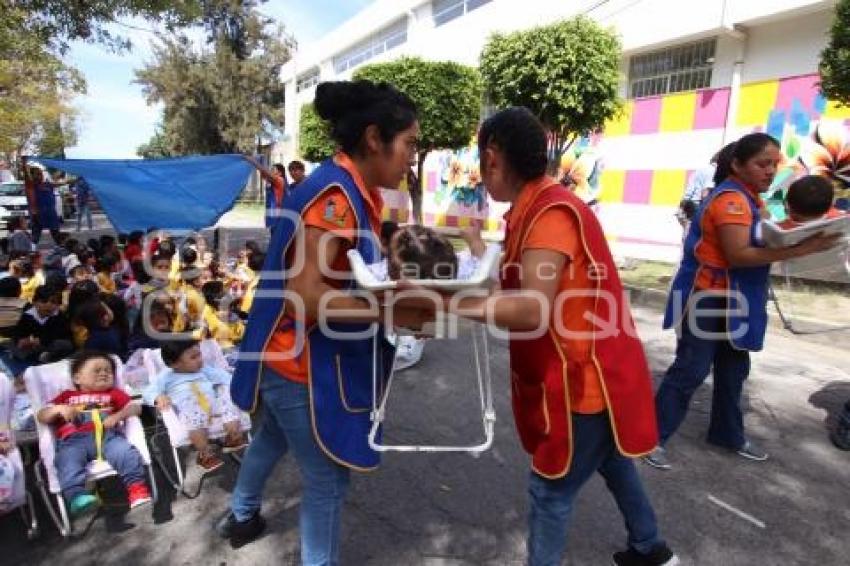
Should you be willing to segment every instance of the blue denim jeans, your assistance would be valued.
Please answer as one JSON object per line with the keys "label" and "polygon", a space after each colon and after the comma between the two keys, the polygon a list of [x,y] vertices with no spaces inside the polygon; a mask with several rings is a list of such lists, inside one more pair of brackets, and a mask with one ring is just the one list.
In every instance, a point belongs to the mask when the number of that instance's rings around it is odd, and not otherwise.
{"label": "blue denim jeans", "polygon": [[304,565],[335,565],[339,563],[339,550],[341,511],[349,483],[349,469],[334,462],[322,450],[314,437],[309,406],[309,393],[306,385],[293,382],[266,368],[260,385],[262,409],[261,422],[257,432],[245,454],[231,501],[231,510],[238,521],[245,521],[260,510],[264,486],[280,458],[291,448],[302,475],[303,490],[300,512],[301,557]]}
{"label": "blue denim jeans", "polygon": [[[94,433],[78,433],[57,441],[55,460],[58,478],[63,494],[68,502],[78,495],[85,492],[86,465],[97,458]],[[144,463],[138,450],[123,436],[113,431],[105,431],[102,450],[103,457],[117,472],[126,486],[145,481]]]}
{"label": "blue denim jeans", "polygon": [[[740,405],[743,384],[750,371],[749,351],[735,349],[725,337],[696,336],[697,331],[720,334],[726,330],[726,320],[724,315],[696,316],[692,328],[685,313],[673,363],[668,369],[656,395],[656,405],[660,444],[664,445],[680,426],[686,416],[692,396],[713,368],[713,386],[710,422],[707,438],[710,443],[732,449],[739,449],[745,442],[743,415]],[[720,310],[725,309],[725,299],[721,297],[704,297],[695,303],[701,310],[714,309]]]}
{"label": "blue denim jeans", "polygon": [[82,227],[82,223],[84,214],[87,220],[88,228],[91,231],[93,226],[91,208],[89,203],[79,204],[78,202],[77,209],[77,232],[81,231]]}
{"label": "blue denim jeans", "polygon": [[552,480],[546,479],[532,471],[529,485],[530,505],[528,545],[528,565],[533,566],[557,566],[561,564],[567,541],[566,535],[575,498],[579,490],[596,471],[602,475],[624,518],[628,534],[628,545],[641,553],[647,553],[660,542],[655,515],[632,460],[619,454],[615,444],[607,412],[590,415],[574,414],[572,418],[574,446],[572,463],[568,472],[563,478]]}

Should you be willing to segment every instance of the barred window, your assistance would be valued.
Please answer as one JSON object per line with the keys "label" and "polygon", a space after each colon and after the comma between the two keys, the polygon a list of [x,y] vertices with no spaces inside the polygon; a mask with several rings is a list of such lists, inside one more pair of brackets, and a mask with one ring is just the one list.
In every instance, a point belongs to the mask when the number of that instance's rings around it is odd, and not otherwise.
{"label": "barred window", "polygon": [[370,59],[407,41],[407,21],[405,17],[390,25],[336,56],[333,61],[335,73],[341,73],[355,67]]}
{"label": "barred window", "polygon": [[435,26],[440,26],[490,2],[492,0],[433,0],[432,5],[432,13]]}
{"label": "barred window", "polygon": [[315,68],[298,76],[296,80],[296,91],[299,92],[310,88],[318,84],[320,79],[320,72],[318,68]]}
{"label": "barred window", "polygon": [[629,62],[629,98],[637,98],[710,87],[716,47],[716,38],[710,39],[633,56]]}

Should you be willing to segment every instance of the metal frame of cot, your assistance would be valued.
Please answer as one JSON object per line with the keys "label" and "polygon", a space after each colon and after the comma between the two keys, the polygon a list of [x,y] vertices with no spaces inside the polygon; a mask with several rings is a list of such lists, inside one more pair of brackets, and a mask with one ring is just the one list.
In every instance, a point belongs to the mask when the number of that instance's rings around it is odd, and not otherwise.
{"label": "metal frame of cot", "polygon": [[[401,444],[385,444],[378,439],[379,430],[385,421],[389,396],[396,373],[396,359],[394,359],[383,391],[378,374],[381,363],[378,343],[381,337],[376,335],[373,340],[372,406],[370,416],[372,423],[368,438],[369,446],[377,452],[462,452],[477,456],[491,447],[494,439],[496,417],[493,400],[492,381],[489,363],[490,355],[486,324],[472,323],[470,327],[473,347],[473,356],[477,379],[483,436],[483,441],[465,445]],[[487,247],[473,276],[466,280],[411,280],[413,284],[437,291],[451,292],[485,287],[491,278],[491,274],[498,265],[501,254],[501,246],[494,244]],[[354,276],[360,288],[369,291],[383,291],[395,288],[395,282],[382,282],[375,280],[362,258],[356,250],[349,250],[348,255]],[[373,331],[377,332],[377,325],[373,325]]]}

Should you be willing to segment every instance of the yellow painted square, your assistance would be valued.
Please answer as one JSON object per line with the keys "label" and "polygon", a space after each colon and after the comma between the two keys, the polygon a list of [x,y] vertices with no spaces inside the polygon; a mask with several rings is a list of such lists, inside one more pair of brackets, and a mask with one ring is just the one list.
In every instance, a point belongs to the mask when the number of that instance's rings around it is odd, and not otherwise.
{"label": "yellow painted square", "polygon": [[743,85],[741,88],[736,122],[738,126],[751,126],[766,125],[770,114],[776,103],[779,87],[779,81],[773,80]]}
{"label": "yellow painted square", "polygon": [[850,119],[850,105],[841,107],[836,101],[827,101],[824,117],[830,119]]}
{"label": "yellow painted square", "polygon": [[671,132],[692,131],[694,125],[696,106],[696,92],[690,92],[663,96],[662,103],[659,131],[664,132]]}
{"label": "yellow painted square", "polygon": [[600,202],[619,203],[623,201],[626,170],[603,170],[600,176],[600,193],[599,198]]}
{"label": "yellow painted square", "polygon": [[446,225],[446,214],[442,213],[437,213],[439,214],[435,214],[434,221],[434,226],[441,227],[447,226]]}
{"label": "yellow painted square", "polygon": [[614,118],[606,122],[604,129],[604,135],[609,136],[619,136],[628,135],[631,130],[631,124],[634,107],[634,102],[630,100],[625,102],[620,114]]}
{"label": "yellow painted square", "polygon": [[687,171],[685,170],[678,169],[674,170],[656,170],[653,176],[651,193],[650,198],[650,204],[658,206],[677,206],[681,200],[685,188]]}
{"label": "yellow painted square", "polygon": [[488,219],[486,223],[486,231],[488,231],[495,232],[499,230],[499,220],[497,219]]}
{"label": "yellow painted square", "polygon": [[460,216],[458,219],[458,227],[461,228],[467,228],[471,226],[471,222],[472,218],[468,216]]}

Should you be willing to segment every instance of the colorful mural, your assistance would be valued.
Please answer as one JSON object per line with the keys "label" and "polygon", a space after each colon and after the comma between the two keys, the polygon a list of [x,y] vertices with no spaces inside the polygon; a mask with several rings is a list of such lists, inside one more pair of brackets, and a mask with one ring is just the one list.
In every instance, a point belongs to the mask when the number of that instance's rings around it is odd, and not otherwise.
{"label": "colorful mural", "polygon": [[[772,201],[782,199],[783,189],[797,176],[807,172],[826,175],[836,183],[838,204],[842,205],[847,201],[850,184],[850,109],[825,100],[817,87],[818,76],[814,74],[743,85],[735,123],[737,130],[734,137],[754,131],[765,131],[781,141],[786,162],[770,195]],[[724,88],[627,101],[624,113],[606,126],[604,137],[682,132],[724,128],[729,100],[729,88]],[[676,206],[690,170],[672,168],[647,170],[603,170],[600,181],[602,202]]]}
{"label": "colorful mural", "polygon": [[[623,113],[607,124],[602,134],[583,141],[562,159],[560,175],[571,179],[579,195],[586,201],[599,200],[602,221],[612,240],[663,246],[676,251],[680,246],[681,232],[671,213],[680,201],[686,182],[693,169],[719,147],[727,119],[730,91],[728,87],[626,101]],[[777,219],[785,213],[782,204],[785,189],[798,176],[808,172],[828,176],[836,186],[836,205],[850,209],[850,109],[824,99],[818,88],[817,73],[742,85],[731,140],[753,131],[766,131],[781,141],[785,162],[766,201]],[[424,220],[427,225],[465,227],[476,221],[483,221],[486,230],[501,231],[506,204],[491,202],[481,184],[475,144],[458,152],[432,152],[425,162],[423,204]],[[386,217],[407,218],[408,196],[404,191],[387,199]],[[617,167],[625,152],[629,163],[646,163],[652,166],[637,169]],[[651,155],[660,151],[666,155]]]}

